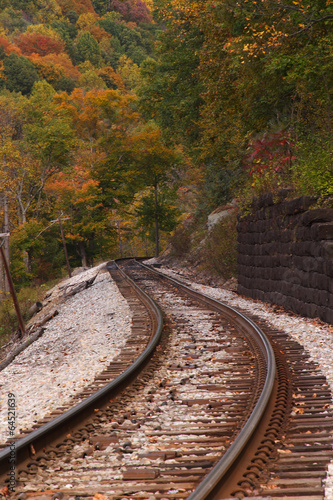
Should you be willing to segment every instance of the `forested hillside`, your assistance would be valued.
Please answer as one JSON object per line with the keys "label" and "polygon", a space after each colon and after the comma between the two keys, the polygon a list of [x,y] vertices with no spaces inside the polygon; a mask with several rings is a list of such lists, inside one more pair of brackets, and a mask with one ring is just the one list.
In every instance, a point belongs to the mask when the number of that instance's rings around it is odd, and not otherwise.
{"label": "forested hillside", "polygon": [[180,221],[190,214],[198,217],[237,197],[242,204],[258,193],[288,187],[299,193],[317,194],[324,200],[333,193],[332,139],[333,45],[333,6],[329,0],[198,0],[157,0],[153,1],[133,0],[0,0],[0,165],[1,187],[0,207],[3,232],[10,232],[10,259],[14,280],[18,287],[35,280],[45,280],[56,275],[65,264],[58,220],[61,216],[71,266],[91,264],[95,259],[115,257],[123,253],[154,253]]}
{"label": "forested hillside", "polygon": [[139,109],[136,91],[141,82],[140,64],[154,53],[154,43],[161,26],[154,21],[150,6],[140,0],[106,1],[75,0],[71,1],[33,1],[17,0],[13,2],[0,1],[0,132],[1,219],[3,232],[10,232],[10,259],[15,284],[20,286],[36,279],[43,280],[54,277],[65,264],[58,218],[61,217],[71,267],[91,265],[95,259],[116,257],[123,251],[127,253],[151,253],[159,242],[155,233],[171,230],[176,223],[179,211],[175,203],[176,191],[179,186],[174,172],[181,163],[181,156],[177,149],[167,147],[157,123],[150,119],[143,119]]}
{"label": "forested hillside", "polygon": [[333,81],[332,35],[333,6],[329,0],[223,0],[219,1],[157,0],[159,12],[166,28],[161,35],[157,50],[157,59],[143,64],[144,86],[141,92],[148,115],[153,115],[168,137],[176,143],[181,142],[202,171],[205,182],[205,202],[212,208],[227,199],[238,185],[242,194],[246,185],[258,191],[288,185],[300,190],[311,191],[324,195],[333,194],[332,144],[332,103]]}

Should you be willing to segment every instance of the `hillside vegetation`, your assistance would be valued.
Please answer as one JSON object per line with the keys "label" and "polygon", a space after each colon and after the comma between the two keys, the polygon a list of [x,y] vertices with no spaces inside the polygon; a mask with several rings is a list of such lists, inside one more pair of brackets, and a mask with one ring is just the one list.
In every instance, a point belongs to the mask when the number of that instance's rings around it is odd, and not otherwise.
{"label": "hillside vegetation", "polygon": [[[332,91],[333,6],[329,0],[198,0],[157,0],[153,1],[133,0],[0,0],[0,214],[3,232],[10,232],[10,251],[6,249],[17,288],[56,277],[65,264],[59,225],[61,218],[71,266],[90,265],[96,260],[116,257],[122,254],[153,254],[163,248],[178,223],[186,222],[177,231],[185,248],[188,227],[194,228],[214,209],[237,197],[240,209],[245,209],[252,196],[289,187],[295,193],[315,194],[323,204],[333,196],[332,136]],[[229,274],[235,263],[222,258],[216,264],[218,272]],[[219,238],[217,228],[206,250],[213,257]],[[227,235],[235,232],[221,229]]]}

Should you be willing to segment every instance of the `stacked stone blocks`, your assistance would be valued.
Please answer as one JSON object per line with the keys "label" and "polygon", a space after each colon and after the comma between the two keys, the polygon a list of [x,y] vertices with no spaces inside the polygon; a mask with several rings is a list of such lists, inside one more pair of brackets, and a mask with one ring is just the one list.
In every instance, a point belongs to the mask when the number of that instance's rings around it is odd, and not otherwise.
{"label": "stacked stone blocks", "polygon": [[252,298],[283,306],[298,314],[313,318],[317,317],[326,322],[333,324],[333,208],[310,208],[316,203],[314,198],[305,196],[289,201],[274,202],[272,195],[266,195],[254,202],[250,213],[238,218],[238,292]]}

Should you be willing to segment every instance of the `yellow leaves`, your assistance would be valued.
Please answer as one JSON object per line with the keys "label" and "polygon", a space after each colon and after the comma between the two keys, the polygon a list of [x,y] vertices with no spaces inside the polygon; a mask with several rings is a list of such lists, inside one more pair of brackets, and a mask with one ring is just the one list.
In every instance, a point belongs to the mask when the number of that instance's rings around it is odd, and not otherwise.
{"label": "yellow leaves", "polygon": [[78,29],[83,30],[87,30],[91,27],[96,24],[98,16],[94,13],[84,13],[80,15],[78,20],[77,21],[76,25]]}

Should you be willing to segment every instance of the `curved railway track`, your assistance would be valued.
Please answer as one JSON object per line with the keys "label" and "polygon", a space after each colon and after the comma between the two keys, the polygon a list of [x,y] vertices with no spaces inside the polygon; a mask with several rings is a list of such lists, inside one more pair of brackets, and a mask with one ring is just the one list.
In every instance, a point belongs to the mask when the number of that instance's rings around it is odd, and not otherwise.
{"label": "curved railway track", "polygon": [[[97,492],[109,498],[174,499],[178,498],[201,499],[266,495],[270,498],[297,498],[320,499],[325,494],[322,483],[332,452],[333,424],[330,393],[324,378],[309,360],[301,347],[281,332],[269,329],[263,322],[258,328],[254,321],[221,304],[131,260],[122,260],[120,268],[110,262],[109,270],[134,312],[132,335],[120,355],[78,398],[87,398],[76,406],[73,398],[72,408],[60,408],[39,424],[33,433],[16,442],[17,468],[16,496],[24,494],[30,497],[45,495],[62,498],[79,497],[92,498]],[[166,316],[163,335],[160,308],[135,286],[134,282],[161,304]],[[9,448],[0,451],[0,465],[6,481]]]}

